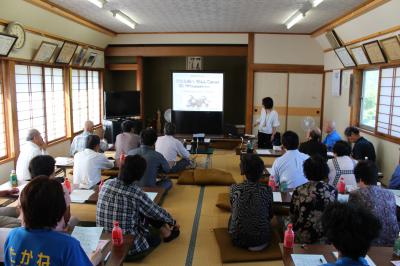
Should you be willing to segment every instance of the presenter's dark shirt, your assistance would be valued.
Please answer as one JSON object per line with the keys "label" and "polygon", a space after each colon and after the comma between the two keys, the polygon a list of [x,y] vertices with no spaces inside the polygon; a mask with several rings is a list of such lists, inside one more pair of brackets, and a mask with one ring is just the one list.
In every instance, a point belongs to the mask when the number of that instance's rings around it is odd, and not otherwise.
{"label": "presenter's dark shirt", "polygon": [[318,141],[312,140],[308,140],[310,141],[305,142],[300,145],[299,150],[301,152],[309,155],[310,156],[317,155],[315,154],[319,155],[324,158],[327,159],[327,147],[322,143]]}
{"label": "presenter's dark shirt", "polygon": [[373,144],[363,137],[360,137],[356,142],[354,145],[352,152],[352,157],[357,160],[364,160],[366,156],[369,160],[374,161],[375,161],[376,157],[375,150]]}

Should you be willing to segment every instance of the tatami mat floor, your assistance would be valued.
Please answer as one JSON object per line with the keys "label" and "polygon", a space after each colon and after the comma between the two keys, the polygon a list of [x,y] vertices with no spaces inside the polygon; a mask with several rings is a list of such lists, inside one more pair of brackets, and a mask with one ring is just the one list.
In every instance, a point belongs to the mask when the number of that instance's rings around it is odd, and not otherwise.
{"label": "tatami mat floor", "polygon": [[[132,263],[124,263],[124,265],[143,265],[154,266],[158,265],[173,266],[183,265],[204,266],[219,266],[223,265],[220,258],[219,251],[214,235],[213,229],[219,227],[227,227],[229,217],[229,213],[219,210],[215,205],[219,193],[228,191],[228,187],[223,187],[209,186],[204,188],[203,200],[202,205],[194,250],[189,250],[190,243],[192,235],[192,229],[201,188],[198,186],[184,186],[174,184],[173,188],[168,194],[162,204],[163,207],[171,213],[181,226],[181,234],[178,239],[166,244],[162,244],[146,258],[140,262]],[[231,172],[236,180],[239,182],[244,178],[240,176],[239,163],[239,158],[233,151],[217,150],[212,158],[213,163],[212,167]],[[82,220],[89,221],[95,221],[95,205],[81,204],[72,204],[71,208],[72,214]],[[282,261],[228,264],[233,266],[240,265],[252,266],[257,265],[274,266],[283,265]],[[204,161],[204,157],[200,156],[196,159],[200,163]],[[272,164],[272,159],[266,159],[265,164]]]}

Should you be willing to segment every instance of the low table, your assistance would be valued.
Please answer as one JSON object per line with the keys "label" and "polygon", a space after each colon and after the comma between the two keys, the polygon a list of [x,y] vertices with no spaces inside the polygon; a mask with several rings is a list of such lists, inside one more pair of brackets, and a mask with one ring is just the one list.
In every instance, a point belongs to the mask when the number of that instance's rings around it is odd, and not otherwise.
{"label": "low table", "polygon": [[112,266],[123,265],[123,263],[133,242],[134,238],[132,235],[124,235],[123,240],[124,238],[123,245],[119,247],[117,247],[112,245],[111,237],[111,233],[102,232],[104,233],[100,236],[102,240],[110,240],[110,241],[102,251],[103,255],[103,261],[109,253],[110,251],[110,254],[105,264],[107,266]]}
{"label": "low table", "polygon": [[214,148],[211,148],[209,147],[205,149],[204,148],[194,149],[189,150],[190,154],[194,155],[198,154],[207,155],[205,163],[205,168],[207,169],[212,167],[212,156],[214,152]]}
{"label": "low table", "polygon": [[[280,243],[280,249],[282,254],[283,260],[285,266],[295,266],[290,254],[314,254],[323,255],[327,261],[331,263],[337,261],[332,252],[337,251],[332,245],[325,245],[321,244],[315,245],[305,245],[295,244],[293,249],[288,249],[284,248],[282,243]],[[393,260],[399,260],[400,257],[393,255],[393,247],[371,247],[367,255],[371,258],[374,263],[379,266],[388,266],[392,265],[390,261]]]}

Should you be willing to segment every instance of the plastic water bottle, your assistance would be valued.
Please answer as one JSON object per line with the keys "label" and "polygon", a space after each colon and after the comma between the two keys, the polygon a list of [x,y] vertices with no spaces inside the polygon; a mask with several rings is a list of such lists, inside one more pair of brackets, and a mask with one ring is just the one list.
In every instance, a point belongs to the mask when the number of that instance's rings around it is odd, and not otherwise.
{"label": "plastic water bottle", "polygon": [[284,236],[284,247],[287,248],[293,248],[295,235],[294,231],[292,229],[292,224],[288,224],[287,230],[285,231]]}
{"label": "plastic water bottle", "polygon": [[274,178],[275,177],[271,175],[269,178],[268,185],[269,186],[271,187],[272,191],[275,191],[276,187],[276,183]]}
{"label": "plastic water bottle", "polygon": [[340,177],[340,179],[337,185],[338,192],[342,194],[345,194],[346,189],[345,180],[344,182],[344,177]]}
{"label": "plastic water bottle", "polygon": [[64,181],[64,185],[70,194],[72,191],[71,184],[67,176]]}
{"label": "plastic water bottle", "polygon": [[396,256],[400,256],[400,232],[399,235],[397,239],[396,239],[394,244],[393,251]]}
{"label": "plastic water bottle", "polygon": [[18,187],[18,181],[17,177],[16,172],[15,170],[12,170],[10,174],[10,183],[12,188],[14,188]]}
{"label": "plastic water bottle", "polygon": [[253,153],[253,146],[251,140],[248,140],[247,145],[247,153]]}
{"label": "plastic water bottle", "polygon": [[123,244],[123,237],[122,230],[119,226],[119,222],[118,221],[114,221],[113,223],[112,238],[112,242],[113,246],[122,246]]}
{"label": "plastic water bottle", "polygon": [[280,191],[282,192],[286,192],[288,188],[288,186],[286,181],[282,181],[280,184]]}

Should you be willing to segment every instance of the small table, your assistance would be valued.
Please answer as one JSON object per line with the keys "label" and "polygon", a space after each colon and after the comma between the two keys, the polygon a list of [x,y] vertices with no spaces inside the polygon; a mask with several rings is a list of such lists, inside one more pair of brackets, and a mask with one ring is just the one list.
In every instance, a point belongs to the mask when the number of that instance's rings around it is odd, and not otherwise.
{"label": "small table", "polygon": [[[154,200],[154,203],[159,204],[164,195],[166,191],[164,188],[160,187],[143,187],[143,191],[148,192],[156,192],[157,194],[157,195]],[[85,203],[88,204],[97,204],[99,194],[99,190],[97,185],[94,189],[95,193],[93,193]]]}
{"label": "small table", "polygon": [[[285,266],[295,266],[291,257],[291,254],[316,254],[323,255],[328,262],[335,262],[336,260],[332,252],[337,250],[331,245],[325,245],[321,244],[315,245],[304,245],[304,247],[299,244],[295,244],[293,249],[288,249],[284,248],[282,243],[280,243],[280,249],[283,257],[283,261]],[[372,260],[376,265],[382,266],[386,266],[392,265],[390,261],[393,260],[399,260],[399,257],[393,255],[393,247],[371,247],[367,254]]]}
{"label": "small table", "polygon": [[105,265],[108,266],[112,266],[123,265],[123,263],[133,242],[134,238],[132,235],[124,235],[123,239],[124,237],[123,245],[118,247],[112,245],[111,237],[111,233],[108,233],[104,232],[101,237],[101,239],[106,240],[110,240],[110,241],[102,251],[103,255],[103,261],[110,251],[111,252],[109,257]]}
{"label": "small table", "polygon": [[214,152],[214,148],[211,148],[210,147],[206,148],[192,149],[189,151],[191,155],[200,154],[207,155],[205,163],[205,168],[207,169],[212,167],[212,156]]}

